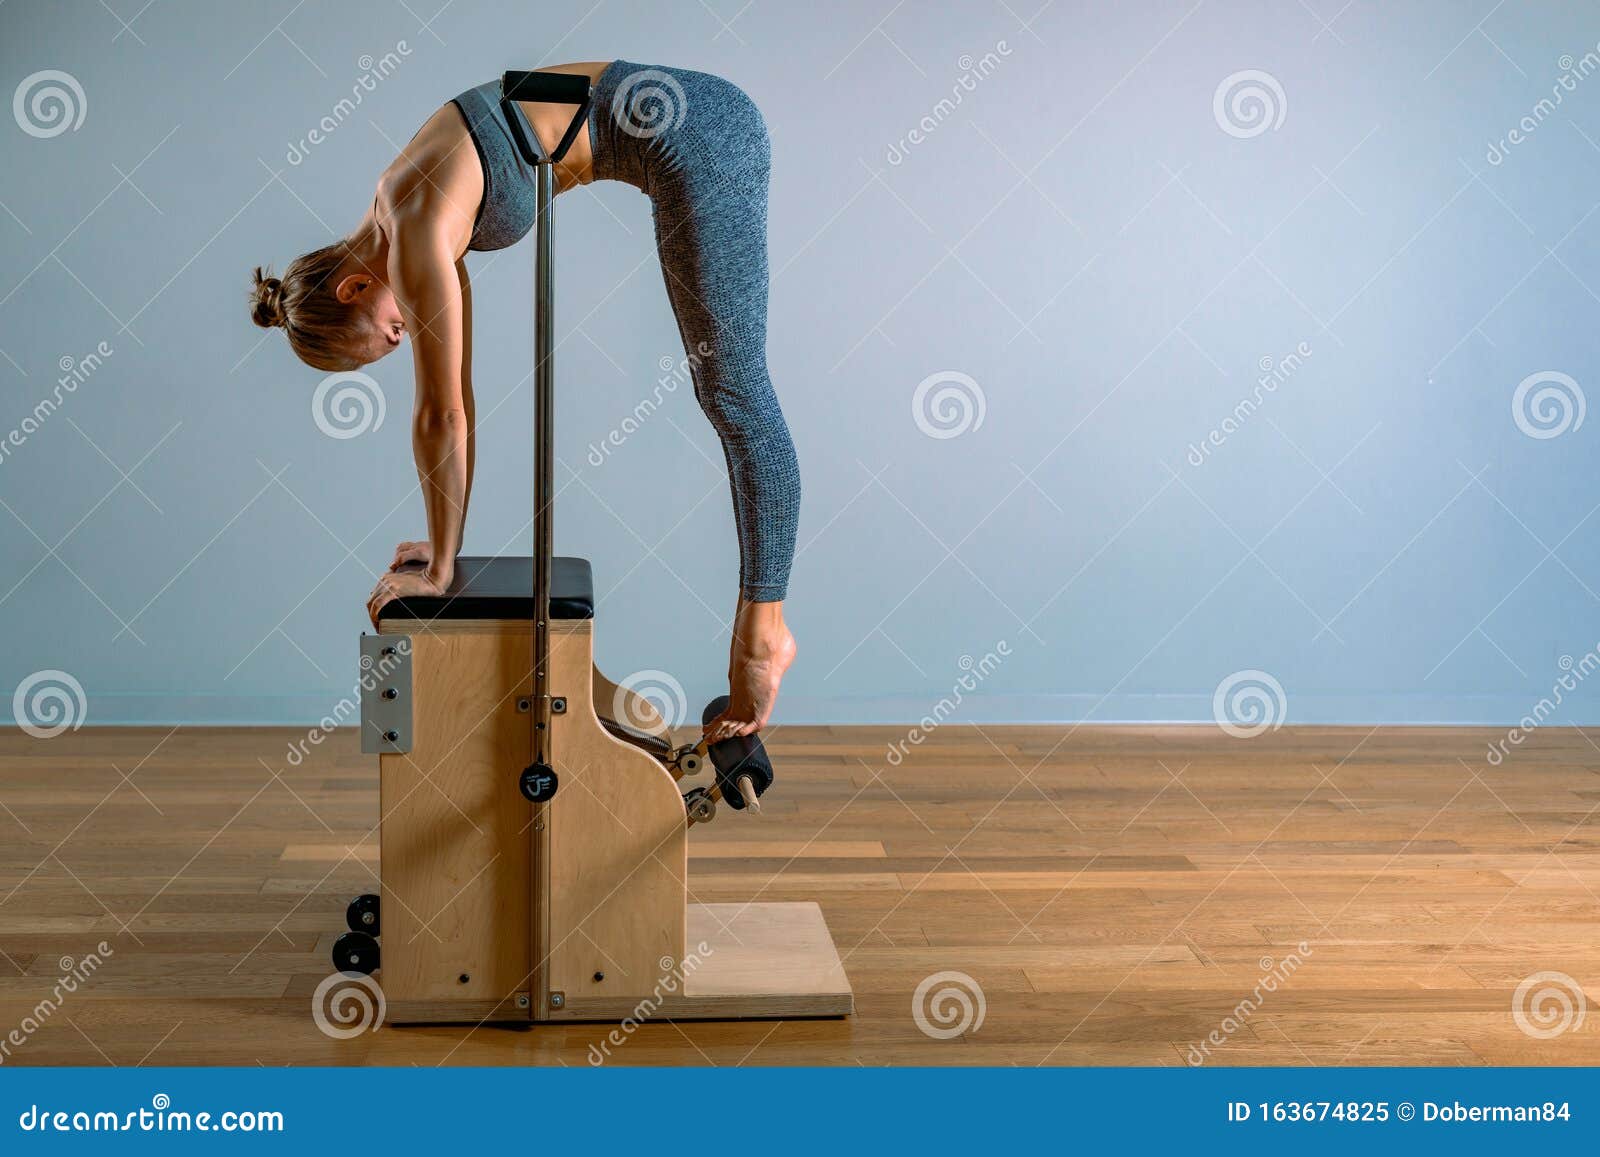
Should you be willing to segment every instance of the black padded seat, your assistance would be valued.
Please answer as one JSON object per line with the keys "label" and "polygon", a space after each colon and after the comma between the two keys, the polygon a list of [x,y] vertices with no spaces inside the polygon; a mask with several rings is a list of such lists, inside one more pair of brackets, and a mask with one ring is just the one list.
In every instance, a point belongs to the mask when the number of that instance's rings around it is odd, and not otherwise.
{"label": "black padded seat", "polygon": [[[463,556],[457,558],[453,582],[443,596],[412,597],[393,600],[380,610],[379,620],[533,620],[533,559],[525,556]],[[555,620],[592,620],[594,609],[592,573],[587,558],[555,556],[551,576],[551,617]]]}

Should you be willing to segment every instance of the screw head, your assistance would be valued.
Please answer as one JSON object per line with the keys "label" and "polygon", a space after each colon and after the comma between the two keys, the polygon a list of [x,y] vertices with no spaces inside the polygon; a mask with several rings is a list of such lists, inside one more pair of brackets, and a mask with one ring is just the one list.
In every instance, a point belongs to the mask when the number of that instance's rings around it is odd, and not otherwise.
{"label": "screw head", "polygon": [[602,982],[605,978],[605,974],[601,971],[596,970],[593,975],[593,980],[596,982]]}
{"label": "screw head", "polygon": [[564,714],[567,709],[567,701],[565,697],[554,697],[551,702],[551,709],[554,714]]}
{"label": "screw head", "polygon": [[552,1008],[563,1008],[565,1002],[563,993],[559,992],[552,992],[549,997],[549,1003]]}
{"label": "screw head", "polygon": [[458,976],[458,983],[465,985],[470,982],[470,975],[464,972]]}

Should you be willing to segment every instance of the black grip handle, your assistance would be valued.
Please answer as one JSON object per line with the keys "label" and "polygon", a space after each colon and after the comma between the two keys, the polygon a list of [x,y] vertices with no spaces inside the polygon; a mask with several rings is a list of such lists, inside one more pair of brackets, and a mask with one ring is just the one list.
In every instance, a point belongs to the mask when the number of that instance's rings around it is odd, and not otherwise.
{"label": "black grip handle", "polygon": [[591,99],[591,87],[589,77],[577,74],[531,71],[506,71],[501,79],[502,107],[518,150],[530,166],[544,162],[537,139],[517,102],[570,104],[578,106],[560,141],[547,160],[558,164],[564,157],[588,116]]}
{"label": "black grip handle", "polygon": [[[713,764],[717,781],[721,785],[723,801],[736,810],[743,810],[745,806],[742,794],[737,789],[737,779],[747,775],[759,799],[774,782],[775,772],[758,733],[747,736],[736,736],[708,745],[707,752]],[[726,709],[730,701],[728,696],[720,696],[706,705],[701,723],[706,724]]]}
{"label": "black grip handle", "polygon": [[537,103],[558,103],[580,105],[588,101],[590,94],[590,79],[582,74],[517,70],[503,73],[501,84],[502,97],[510,100]]}

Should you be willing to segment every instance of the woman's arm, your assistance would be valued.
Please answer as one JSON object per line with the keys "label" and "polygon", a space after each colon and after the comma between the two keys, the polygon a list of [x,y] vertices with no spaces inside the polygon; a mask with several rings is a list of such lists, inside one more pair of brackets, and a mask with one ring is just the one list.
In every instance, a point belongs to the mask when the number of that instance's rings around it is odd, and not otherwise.
{"label": "woman's arm", "polygon": [[[475,455],[474,408],[467,362],[468,282],[450,233],[449,206],[437,204],[444,199],[413,191],[403,202],[404,211],[391,214],[388,279],[411,339],[416,384],[412,428],[413,454],[428,525],[427,549],[410,551],[411,559],[427,562],[423,572],[391,572],[381,578],[367,605],[374,622],[383,605],[395,598],[415,594],[442,594],[452,581],[456,556],[461,548]],[[403,543],[396,564],[408,546]]]}
{"label": "woman's arm", "polygon": [[457,263],[445,240],[429,232],[419,237],[401,237],[390,245],[390,280],[412,341],[416,384],[412,436],[414,458],[425,509],[432,556],[424,575],[442,589],[452,580],[455,560],[463,539],[474,445],[470,391],[463,373],[465,302]]}
{"label": "woman's arm", "polygon": [[[462,355],[460,364],[461,400],[467,427],[465,492],[461,505],[461,535],[456,542],[456,555],[463,549],[465,519],[469,509],[475,470],[475,402],[471,374],[472,348],[472,317],[470,283],[464,260],[457,260],[456,265],[457,276],[461,288],[462,310]],[[388,569],[395,572],[410,563],[430,564],[435,554],[430,540],[400,542]]]}
{"label": "woman's arm", "polygon": [[466,467],[465,489],[461,506],[461,533],[456,542],[456,554],[463,548],[465,519],[469,507],[475,470],[475,402],[472,385],[471,369],[472,355],[472,315],[470,282],[464,258],[456,261],[456,270],[460,292],[461,310],[461,354],[459,365],[462,403],[467,422]]}

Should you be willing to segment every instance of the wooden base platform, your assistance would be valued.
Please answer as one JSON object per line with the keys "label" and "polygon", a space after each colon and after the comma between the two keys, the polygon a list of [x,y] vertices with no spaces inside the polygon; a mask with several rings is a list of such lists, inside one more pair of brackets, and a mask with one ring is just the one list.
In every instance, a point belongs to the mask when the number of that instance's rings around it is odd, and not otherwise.
{"label": "wooden base platform", "polygon": [[[683,961],[650,993],[638,999],[579,998],[549,1012],[548,1021],[713,1020],[842,1017],[853,1011],[853,994],[819,906],[815,903],[766,903],[691,904],[688,908],[688,947]],[[388,1001],[386,1018],[391,1024],[496,1023],[526,1022],[529,1015],[509,1001]]]}
{"label": "wooden base platform", "polygon": [[[688,909],[688,947],[682,972],[681,991],[663,992],[648,1013],[670,1019],[760,1019],[846,1016],[853,1010],[853,995],[819,906],[814,903],[691,904]],[[593,998],[571,1001],[552,1020],[619,1020],[635,1014],[640,1003]]]}

